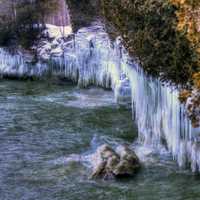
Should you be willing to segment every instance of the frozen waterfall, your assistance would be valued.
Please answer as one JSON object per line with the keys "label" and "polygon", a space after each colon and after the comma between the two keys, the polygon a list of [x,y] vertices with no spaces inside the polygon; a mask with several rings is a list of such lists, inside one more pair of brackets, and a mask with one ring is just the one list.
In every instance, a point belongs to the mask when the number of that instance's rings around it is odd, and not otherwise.
{"label": "frozen waterfall", "polygon": [[157,79],[147,76],[140,67],[135,62],[131,60],[121,43],[120,38],[112,44],[102,25],[94,25],[88,28],[82,28],[74,35],[64,39],[60,38],[56,41],[58,45],[45,44],[50,50],[48,63],[44,64],[41,60],[34,68],[31,64],[26,62],[24,56],[20,54],[11,55],[5,50],[0,49],[0,71],[1,75],[32,76],[43,76],[48,73],[65,77],[75,81],[80,86],[85,87],[92,84],[106,88],[110,88],[114,91],[116,99],[119,103],[132,103],[132,110],[134,119],[138,126],[139,136],[138,140],[144,145],[158,148],[163,145],[163,141],[175,160],[177,160],[180,167],[191,166],[192,171],[200,171],[200,139],[198,135],[200,133],[200,129],[196,129],[192,128],[191,124],[185,113],[184,108],[180,103],[178,99],[178,90],[164,85]]}
{"label": "frozen waterfall", "polygon": [[30,77],[34,76],[39,77],[43,75],[47,70],[47,68],[46,64],[38,62],[34,64],[32,62],[29,58],[20,52],[11,53],[7,50],[3,48],[0,48],[0,76],[17,77],[21,78],[24,77]]}

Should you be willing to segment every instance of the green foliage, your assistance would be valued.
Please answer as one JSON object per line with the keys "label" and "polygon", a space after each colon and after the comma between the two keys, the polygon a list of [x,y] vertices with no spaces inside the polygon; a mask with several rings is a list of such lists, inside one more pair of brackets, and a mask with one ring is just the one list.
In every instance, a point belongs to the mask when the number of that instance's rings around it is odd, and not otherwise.
{"label": "green foliage", "polygon": [[100,0],[67,0],[67,4],[69,5],[70,9],[70,13],[73,17],[71,18],[73,26],[73,28],[75,31],[79,29],[79,28],[83,26],[87,26],[93,21],[96,16],[98,16],[100,10],[99,1]]}
{"label": "green foliage", "polygon": [[21,0],[16,0],[14,1],[10,0],[4,1],[6,0],[0,0],[0,11],[2,10],[0,14],[0,45],[8,45],[9,43],[13,43],[13,40],[19,44],[26,48],[30,47],[44,27],[44,16],[56,9],[56,0],[37,0],[33,1]]}
{"label": "green foliage", "polygon": [[13,37],[13,33],[10,27],[11,26],[10,23],[7,23],[7,26],[1,24],[3,23],[0,23],[0,24],[0,45],[3,46],[7,46],[10,42],[11,38]]}
{"label": "green foliage", "polygon": [[115,25],[120,31],[125,41],[127,47],[130,53],[137,56],[143,67],[146,71],[154,76],[159,76],[164,81],[168,81],[179,84],[185,84],[191,79],[193,72],[198,71],[197,62],[197,58],[191,47],[189,42],[183,33],[178,32],[176,28],[177,24],[176,7],[171,4],[168,0],[102,0],[102,5],[105,17]]}

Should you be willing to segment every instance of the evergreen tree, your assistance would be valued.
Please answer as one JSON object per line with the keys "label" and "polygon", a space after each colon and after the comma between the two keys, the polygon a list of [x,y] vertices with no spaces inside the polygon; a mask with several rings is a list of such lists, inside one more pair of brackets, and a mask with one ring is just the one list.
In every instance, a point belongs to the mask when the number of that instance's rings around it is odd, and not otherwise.
{"label": "evergreen tree", "polygon": [[13,40],[19,42],[22,46],[27,47],[31,46],[33,42],[41,31],[45,28],[45,22],[44,20],[46,15],[48,15],[56,10],[57,6],[57,0],[0,0],[0,45],[6,45],[9,43],[13,43]]}

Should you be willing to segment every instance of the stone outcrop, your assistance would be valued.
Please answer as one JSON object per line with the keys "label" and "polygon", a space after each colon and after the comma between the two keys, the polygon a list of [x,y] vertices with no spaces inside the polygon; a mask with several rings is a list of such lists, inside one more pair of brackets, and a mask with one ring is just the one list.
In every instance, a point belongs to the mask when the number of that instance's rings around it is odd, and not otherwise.
{"label": "stone outcrop", "polygon": [[103,145],[98,148],[96,152],[93,156],[93,171],[91,177],[92,178],[101,178],[108,179],[116,177],[122,177],[131,176],[135,175],[135,174],[140,167],[139,159],[138,158],[136,154],[131,149],[126,146],[119,145],[116,149],[117,150],[113,150],[110,146],[106,145]]}
{"label": "stone outcrop", "polygon": [[56,7],[55,12],[51,12],[53,13],[47,15],[46,17],[45,15],[45,22],[48,24],[50,24],[58,26],[68,26],[70,25],[70,21],[69,10],[65,0],[57,0],[57,9]]}

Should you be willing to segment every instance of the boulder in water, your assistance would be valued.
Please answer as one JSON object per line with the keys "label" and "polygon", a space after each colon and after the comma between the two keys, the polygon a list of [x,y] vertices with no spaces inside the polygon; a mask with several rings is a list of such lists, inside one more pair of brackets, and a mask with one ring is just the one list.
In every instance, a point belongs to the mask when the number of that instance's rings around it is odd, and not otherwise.
{"label": "boulder in water", "polygon": [[[101,177],[105,178],[112,177],[113,175],[112,173],[113,165],[115,166],[118,162],[119,163],[120,158],[119,157],[116,153],[110,146],[106,145],[103,145],[99,147],[93,157],[93,171],[91,177],[92,178],[96,178]],[[117,163],[116,164],[112,164],[115,163]]]}
{"label": "boulder in water", "polygon": [[107,179],[117,177],[129,176],[133,176],[137,171],[140,167],[139,159],[138,158],[134,151],[133,151],[129,148],[126,146],[121,145],[117,147],[116,151],[111,148],[111,147],[107,145],[103,145],[99,147],[94,155],[93,170],[93,174],[92,172],[91,178],[102,178]]}
{"label": "boulder in water", "polygon": [[116,151],[117,153],[120,157],[120,161],[115,168],[113,172],[115,176],[130,176],[135,174],[140,167],[140,163],[138,158],[134,151],[133,151],[129,148],[126,146],[122,146],[122,145],[118,147],[117,147]]}

